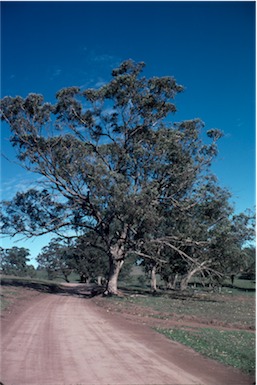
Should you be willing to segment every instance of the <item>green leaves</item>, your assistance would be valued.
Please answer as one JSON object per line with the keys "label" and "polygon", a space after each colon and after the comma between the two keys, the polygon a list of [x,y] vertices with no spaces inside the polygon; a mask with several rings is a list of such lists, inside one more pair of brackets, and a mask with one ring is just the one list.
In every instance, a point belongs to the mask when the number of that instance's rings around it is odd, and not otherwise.
{"label": "green leaves", "polygon": [[217,129],[212,129],[207,131],[207,136],[210,138],[215,139],[215,141],[223,137],[224,136],[223,132]]}
{"label": "green leaves", "polygon": [[112,76],[115,77],[120,76],[118,75],[123,75],[128,73],[132,75],[137,76],[141,73],[142,69],[145,67],[145,63],[143,62],[136,63],[132,60],[130,59],[125,61],[120,65],[120,66],[112,71]]}
{"label": "green leaves", "polygon": [[4,274],[20,276],[25,275],[29,268],[27,264],[28,261],[29,263],[29,250],[24,248],[13,247],[9,249],[6,249],[0,248],[0,252],[1,266],[2,269]]}
{"label": "green leaves", "polygon": [[64,205],[56,201],[52,195],[46,190],[39,191],[32,188],[25,193],[17,193],[11,202],[5,201],[1,202],[1,229],[4,234],[8,234],[13,236],[20,233],[29,236],[47,233],[64,227],[67,223],[64,218],[66,209]]}

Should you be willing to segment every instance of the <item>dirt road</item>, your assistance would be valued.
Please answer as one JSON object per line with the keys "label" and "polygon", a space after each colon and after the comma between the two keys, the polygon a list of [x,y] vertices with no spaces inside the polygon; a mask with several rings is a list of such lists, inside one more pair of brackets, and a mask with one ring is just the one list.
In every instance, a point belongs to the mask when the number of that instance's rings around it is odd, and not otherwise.
{"label": "dirt road", "polygon": [[89,299],[67,294],[42,294],[31,300],[16,317],[2,323],[1,343],[2,347],[2,360],[1,380],[4,385],[105,385],[174,384],[191,385],[195,384],[212,385],[241,385],[250,383],[248,377],[235,370],[223,366],[213,361],[204,358],[183,346],[169,340],[145,326],[132,324],[99,308]]}

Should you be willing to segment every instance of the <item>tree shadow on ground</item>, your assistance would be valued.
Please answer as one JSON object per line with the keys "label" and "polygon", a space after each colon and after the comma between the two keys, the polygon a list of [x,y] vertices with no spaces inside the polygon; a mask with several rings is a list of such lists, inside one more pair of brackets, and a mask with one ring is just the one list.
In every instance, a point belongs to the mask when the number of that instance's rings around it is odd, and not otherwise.
{"label": "tree shadow on ground", "polygon": [[[47,282],[25,278],[19,277],[1,277],[1,286],[11,286],[27,288],[43,293],[64,295],[73,296],[84,298],[91,298],[99,295],[103,295],[105,290],[105,286],[100,286],[94,283],[87,284],[85,283],[75,283],[71,284],[51,282]],[[217,300],[209,293],[205,291],[195,291],[191,289],[183,291],[179,290],[165,290],[161,289],[154,292],[149,288],[144,288],[139,286],[127,287],[122,286],[120,289],[119,296],[123,297],[144,296],[151,297],[149,296],[164,298],[174,300],[191,301],[214,302],[220,301],[221,299]]]}
{"label": "tree shadow on ground", "polygon": [[204,292],[197,292],[191,289],[184,290],[174,289],[161,289],[154,291],[149,288],[145,288],[133,286],[134,287],[128,288],[122,287],[121,290],[124,296],[129,296],[133,297],[136,296],[140,296],[144,297],[149,296],[160,298],[164,298],[168,300],[175,300],[186,301],[190,300],[191,301],[214,302],[219,302],[211,296],[210,293]]}
{"label": "tree shadow on ground", "polygon": [[70,285],[58,283],[43,282],[20,278],[1,278],[1,286],[12,286],[25,288],[35,290],[42,293],[55,294],[74,296],[86,298],[91,298],[96,295],[103,293],[104,288],[99,286],[95,284],[79,284]]}

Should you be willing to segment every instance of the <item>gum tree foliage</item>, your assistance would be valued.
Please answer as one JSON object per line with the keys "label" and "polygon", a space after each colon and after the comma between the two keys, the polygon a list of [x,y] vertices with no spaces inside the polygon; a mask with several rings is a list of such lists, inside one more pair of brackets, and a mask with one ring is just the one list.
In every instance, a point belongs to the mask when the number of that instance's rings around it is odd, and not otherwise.
{"label": "gum tree foliage", "polygon": [[108,263],[107,252],[104,248],[104,244],[102,244],[101,239],[95,237],[93,233],[89,233],[84,235],[77,238],[73,245],[70,249],[67,260],[68,265],[72,268],[72,270],[79,274],[81,282],[87,282],[92,279],[97,280],[106,279],[108,276]]}
{"label": "gum tree foliage", "polygon": [[68,278],[72,271],[72,270],[67,261],[69,253],[69,245],[64,244],[61,239],[56,238],[51,240],[47,246],[43,247],[40,254],[37,257],[37,261],[40,269],[46,269],[49,279],[53,279],[59,276],[63,276],[66,282],[70,282]]}
{"label": "gum tree foliage", "polygon": [[245,266],[241,276],[246,279],[256,279],[256,247],[253,246],[253,245],[245,248],[244,249],[244,256]]}
{"label": "gum tree foliage", "polygon": [[[11,202],[2,202],[2,232],[11,235],[22,233],[29,237],[55,231],[59,236],[70,228],[80,234],[89,231],[101,239],[109,259],[109,274],[106,293],[117,294],[117,280],[123,262],[131,251],[140,257],[153,258],[144,251],[154,240],[158,244],[165,241],[167,246],[177,250],[188,234],[177,228],[177,223],[191,215],[193,208],[208,200],[215,200],[214,193],[209,189],[216,184],[211,181],[209,167],[217,152],[216,142],[222,135],[217,129],[208,130],[206,144],[202,139],[204,125],[200,118],[173,124],[170,117],[176,112],[174,97],[184,89],[171,76],[146,78],[142,73],[145,64],[128,60],[112,71],[112,79],[100,88],[83,90],[78,87],[68,87],[57,92],[55,104],[45,103],[42,95],[30,94],[26,97],[4,97],[1,102],[1,119],[9,124],[11,131],[11,142],[17,151],[17,157],[24,168],[41,176],[42,188],[17,194]],[[164,225],[168,214],[170,226]],[[172,235],[179,232],[179,240]],[[201,225],[195,217],[195,226]]]}
{"label": "gum tree foliage", "polygon": [[28,275],[26,274],[31,275],[33,268],[33,267],[26,264],[31,260],[28,258],[30,254],[28,249],[15,247],[11,247],[13,248],[7,249],[1,248],[0,250],[1,268],[4,274],[9,275],[21,276]]}
{"label": "gum tree foliage", "polygon": [[219,270],[226,275],[237,274],[241,271],[247,270],[249,260],[247,251],[249,243],[251,244],[255,239],[255,214],[250,211],[236,215],[234,214],[227,218],[222,218],[216,227],[211,229],[211,241],[209,245],[209,254]]}
{"label": "gum tree foliage", "polygon": [[74,242],[74,240],[59,238],[55,238],[50,241],[48,245],[43,248],[37,259],[40,268],[46,269],[48,273],[49,278],[53,278],[61,275],[65,278],[66,282],[69,282],[68,276],[73,272],[79,274],[81,282],[86,282],[90,279],[99,276],[105,277],[108,270],[108,264],[106,258],[106,253],[100,250],[100,246],[92,246],[92,240],[89,235],[80,236]]}
{"label": "gum tree foliage", "polygon": [[[148,243],[145,252],[153,258],[144,260],[145,269],[151,272],[152,277],[158,272],[169,288],[175,288],[179,282],[181,290],[186,289],[191,278],[197,274],[205,282],[206,278],[213,283],[222,281],[223,279],[246,269],[249,261],[246,245],[255,239],[255,215],[249,211],[245,213],[235,215],[228,200],[230,196],[229,192],[214,184],[214,178],[208,185],[208,194],[190,209],[190,213],[181,211],[177,212],[178,218],[174,220],[176,210],[172,209],[172,213],[168,214],[168,209],[163,223],[162,236],[153,238]],[[159,258],[154,257],[158,254]]]}

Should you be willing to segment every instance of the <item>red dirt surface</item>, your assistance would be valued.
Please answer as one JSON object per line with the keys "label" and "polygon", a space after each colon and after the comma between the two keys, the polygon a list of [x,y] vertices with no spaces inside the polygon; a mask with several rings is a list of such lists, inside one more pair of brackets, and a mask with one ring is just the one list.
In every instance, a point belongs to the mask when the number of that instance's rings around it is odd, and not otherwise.
{"label": "red dirt surface", "polygon": [[222,365],[214,361],[205,358],[186,347],[170,340],[152,330],[146,325],[135,323],[96,305],[92,299],[85,298],[86,288],[81,284],[79,292],[71,291],[61,294],[45,294],[33,295],[34,291],[28,291],[27,301],[23,299],[22,306],[17,304],[3,313],[1,324],[1,344],[2,350],[0,379],[4,385],[137,385],[163,384],[176,385],[244,385],[253,383],[253,379],[237,370]]}

